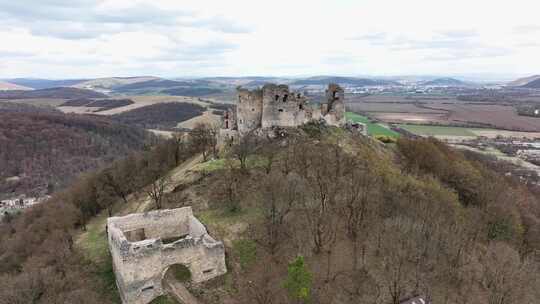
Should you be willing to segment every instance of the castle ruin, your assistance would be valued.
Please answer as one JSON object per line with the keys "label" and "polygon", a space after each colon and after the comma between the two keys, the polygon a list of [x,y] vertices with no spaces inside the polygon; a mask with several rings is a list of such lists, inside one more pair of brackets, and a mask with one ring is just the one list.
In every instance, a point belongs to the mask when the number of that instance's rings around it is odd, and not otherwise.
{"label": "castle ruin", "polygon": [[164,277],[170,267],[177,264],[187,267],[191,274],[192,283],[199,283],[227,273],[224,247],[222,243],[213,239],[199,220],[193,216],[191,207],[167,210],[160,210],[117,217],[108,218],[107,223],[108,240],[118,289],[124,304],[147,304],[157,297],[166,293],[163,284]]}
{"label": "castle ruin", "polygon": [[323,121],[329,125],[336,126],[342,126],[346,123],[345,116],[344,91],[338,84],[330,84],[326,91],[326,102],[316,106],[310,104],[307,98],[300,93],[290,91],[287,85],[266,84],[261,89],[249,90],[242,88],[237,88],[237,98],[236,111],[227,111],[223,118],[223,124],[220,133],[220,137],[225,138],[234,139],[254,130],[261,129],[263,130],[275,127],[297,127],[311,121]]}

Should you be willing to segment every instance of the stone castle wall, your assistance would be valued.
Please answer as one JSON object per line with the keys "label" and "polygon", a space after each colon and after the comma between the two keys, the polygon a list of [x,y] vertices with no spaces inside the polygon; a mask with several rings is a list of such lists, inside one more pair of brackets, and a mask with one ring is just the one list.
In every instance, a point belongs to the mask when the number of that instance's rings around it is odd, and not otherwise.
{"label": "stone castle wall", "polygon": [[[184,265],[190,270],[193,282],[197,283],[205,281],[226,273],[224,245],[209,236],[204,226],[193,215],[190,206],[178,209],[153,211],[146,213],[134,214],[123,217],[110,217],[107,222],[109,245],[113,261],[113,266],[116,277],[117,285],[124,304],[145,304],[164,293],[162,283],[163,277],[170,266],[176,264]],[[165,244],[162,240],[175,237],[182,237],[175,241]],[[127,236],[135,238],[130,241]]]}
{"label": "stone castle wall", "polygon": [[262,90],[257,90],[251,91],[243,89],[238,89],[237,112],[236,118],[237,128],[240,133],[246,133],[257,128],[261,127],[263,109],[262,94]]}
{"label": "stone castle wall", "polygon": [[287,127],[295,127],[304,124],[307,120],[306,98],[292,92],[290,92],[288,86],[280,85],[279,86],[270,84],[263,87],[262,116],[261,128],[270,128],[274,126]]}
{"label": "stone castle wall", "polygon": [[297,92],[290,91],[287,85],[268,84],[259,89],[251,91],[246,89],[240,88],[236,89],[238,94],[236,116],[231,113],[226,113],[223,122],[222,130],[220,133],[220,143],[224,143],[228,140],[245,134],[251,131],[259,129],[268,129],[274,127],[297,127],[314,120],[324,120],[328,125],[339,126],[345,125],[345,114],[344,91],[338,84],[330,84],[326,92],[326,102],[318,106],[314,106],[310,105],[306,97]]}

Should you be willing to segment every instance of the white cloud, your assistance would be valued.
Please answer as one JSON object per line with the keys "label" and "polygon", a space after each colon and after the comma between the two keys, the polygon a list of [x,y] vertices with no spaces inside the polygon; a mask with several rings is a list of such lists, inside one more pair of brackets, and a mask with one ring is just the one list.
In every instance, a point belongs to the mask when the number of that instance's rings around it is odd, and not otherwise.
{"label": "white cloud", "polygon": [[428,1],[418,0],[402,1],[380,0],[304,0],[290,1],[278,0],[262,4],[258,1],[230,0],[226,1],[210,0],[186,1],[166,0],[0,0],[0,78],[24,76],[66,78],[123,75],[193,76],[216,75],[288,75],[333,74],[353,75],[502,73],[527,74],[540,72],[540,61],[537,56],[540,46],[537,42],[540,24],[536,14],[540,5],[534,0],[498,1],[480,0]]}

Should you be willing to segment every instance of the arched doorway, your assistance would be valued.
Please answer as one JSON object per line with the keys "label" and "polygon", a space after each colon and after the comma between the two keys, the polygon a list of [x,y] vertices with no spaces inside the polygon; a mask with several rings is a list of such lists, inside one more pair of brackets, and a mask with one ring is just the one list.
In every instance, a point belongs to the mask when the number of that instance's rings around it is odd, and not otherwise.
{"label": "arched doorway", "polygon": [[190,269],[186,266],[182,264],[174,264],[167,267],[167,268],[164,272],[163,276],[163,280],[172,280],[177,282],[186,283],[190,282],[192,278],[192,275]]}

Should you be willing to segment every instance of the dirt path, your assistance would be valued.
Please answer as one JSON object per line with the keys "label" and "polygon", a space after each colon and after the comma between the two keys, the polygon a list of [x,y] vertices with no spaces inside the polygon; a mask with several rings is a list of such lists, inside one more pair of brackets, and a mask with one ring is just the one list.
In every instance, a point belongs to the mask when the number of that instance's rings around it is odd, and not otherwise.
{"label": "dirt path", "polygon": [[[171,180],[170,185],[165,189],[164,193],[169,193],[174,190],[174,188],[187,179],[189,174],[189,171],[198,164],[202,162],[203,158],[202,155],[198,155],[189,159],[168,173]],[[144,212],[148,210],[152,202],[151,198],[145,194],[142,200],[139,200],[136,209],[128,213],[135,213]]]}

